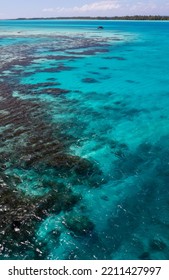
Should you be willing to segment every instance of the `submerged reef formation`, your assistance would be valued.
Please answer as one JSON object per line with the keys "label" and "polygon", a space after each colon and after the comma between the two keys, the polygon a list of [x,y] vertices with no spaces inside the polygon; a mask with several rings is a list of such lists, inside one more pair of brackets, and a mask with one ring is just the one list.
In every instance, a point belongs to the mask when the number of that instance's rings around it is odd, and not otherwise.
{"label": "submerged reef formation", "polygon": [[[1,245],[0,252],[2,259],[19,258],[29,259],[45,258],[46,254],[44,245],[37,243],[35,238],[35,234],[38,224],[51,214],[58,215],[61,211],[66,212],[70,212],[82,197],[78,194],[74,194],[70,187],[58,181],[64,181],[64,178],[69,178],[69,182],[77,183],[82,183],[85,178],[85,185],[93,174],[101,173],[98,168],[92,161],[68,154],[68,148],[73,138],[68,135],[63,135],[61,126],[50,125],[45,116],[45,108],[36,101],[23,100],[12,96],[12,89],[8,84],[2,83],[0,87],[1,93],[1,97],[0,110],[1,114],[0,125],[2,129],[1,134],[0,167],[0,209],[1,213],[0,230],[0,235]],[[66,226],[75,232],[88,231],[91,227],[90,222],[85,218],[80,218],[79,223],[75,225],[75,229],[73,229],[73,220],[68,221],[68,215]],[[47,177],[48,172],[52,174],[52,177]],[[31,179],[29,176],[30,173],[35,175]],[[29,185],[34,184],[31,191]]]}
{"label": "submerged reef formation", "polygon": [[[37,57],[33,56],[36,46],[31,44],[29,48],[26,44],[22,46],[21,53],[18,54],[18,47],[13,52],[13,56],[9,56],[9,60],[2,61],[1,71],[2,73],[2,81],[0,85],[0,136],[1,141],[0,152],[0,210],[1,214],[0,225],[0,259],[43,259],[48,258],[49,252],[48,245],[36,238],[36,233],[40,224],[52,215],[56,216],[60,213],[65,213],[65,228],[76,235],[88,235],[94,228],[93,223],[84,215],[77,216],[72,216],[71,212],[75,206],[82,200],[82,196],[71,188],[71,184],[75,185],[84,184],[91,188],[90,178],[102,174],[97,164],[92,161],[70,153],[69,148],[72,143],[77,141],[76,137],[64,131],[64,125],[59,122],[55,124],[51,122],[48,110],[48,103],[38,100],[38,95],[45,95],[57,97],[67,94],[70,90],[60,88],[60,83],[53,78],[47,78],[48,82],[24,83],[23,85],[18,77],[29,77],[38,71],[38,73],[56,73],[66,71],[70,71],[75,68],[61,64],[56,67],[48,67],[43,69],[34,63]],[[74,56],[54,55],[49,54],[45,59],[56,61],[78,59]],[[91,40],[87,42],[80,39],[78,48],[82,47],[87,48],[98,44]],[[55,228],[52,232],[51,238],[58,239],[61,233]],[[35,64],[35,71],[29,71],[29,67]],[[59,38],[67,41],[71,38],[62,36],[63,37]],[[1,49],[1,59],[5,50]],[[6,51],[10,51],[10,47],[6,46]],[[54,50],[50,45],[50,52],[54,52]],[[8,75],[11,77],[8,82]]]}

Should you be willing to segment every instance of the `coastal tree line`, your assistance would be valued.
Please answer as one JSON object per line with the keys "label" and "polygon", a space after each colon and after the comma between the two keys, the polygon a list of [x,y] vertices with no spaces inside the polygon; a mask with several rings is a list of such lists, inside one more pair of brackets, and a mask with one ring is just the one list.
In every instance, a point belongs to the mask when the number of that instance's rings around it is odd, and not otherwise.
{"label": "coastal tree line", "polygon": [[56,17],[38,18],[18,18],[15,20],[37,20],[41,19],[45,20],[62,19],[73,19],[96,20],[159,20],[163,21],[165,20],[169,20],[169,16],[151,15],[147,16],[143,15],[137,15],[133,16],[123,16],[103,17],[97,16],[99,17],[81,17],[83,16],[75,17]]}

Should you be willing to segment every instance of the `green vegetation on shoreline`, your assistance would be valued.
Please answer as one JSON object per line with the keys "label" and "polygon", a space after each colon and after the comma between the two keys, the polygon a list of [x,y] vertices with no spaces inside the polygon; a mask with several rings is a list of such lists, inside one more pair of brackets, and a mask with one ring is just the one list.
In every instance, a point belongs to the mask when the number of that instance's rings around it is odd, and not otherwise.
{"label": "green vegetation on shoreline", "polygon": [[101,16],[95,17],[90,17],[86,16],[82,17],[83,16],[75,17],[58,17],[36,18],[18,18],[15,20],[55,20],[53,19],[62,20],[70,19],[79,20],[154,20],[159,20],[163,21],[165,20],[169,20],[169,16],[162,16],[158,15],[152,16],[154,15],[144,16],[140,15],[137,15],[133,16],[122,16],[106,17],[99,17]]}

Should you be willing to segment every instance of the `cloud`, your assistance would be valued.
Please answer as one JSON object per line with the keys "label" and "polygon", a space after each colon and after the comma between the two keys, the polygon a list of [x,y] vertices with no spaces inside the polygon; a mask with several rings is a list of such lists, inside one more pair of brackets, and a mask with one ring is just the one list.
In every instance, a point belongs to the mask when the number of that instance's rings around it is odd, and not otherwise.
{"label": "cloud", "polygon": [[135,4],[130,7],[130,11],[136,12],[139,11],[143,13],[144,15],[144,12],[150,12],[150,14],[153,10],[157,9],[157,5],[153,2],[147,2],[146,4],[143,2],[136,2]]}
{"label": "cloud", "polygon": [[73,10],[78,12],[82,12],[99,11],[108,11],[112,10],[117,9],[120,7],[119,3],[116,1],[103,1],[99,2],[96,2],[89,4],[84,5],[80,7],[74,7]]}
{"label": "cloud", "polygon": [[60,12],[69,13],[82,13],[99,12],[104,12],[114,10],[120,8],[120,4],[115,0],[108,0],[106,1],[95,2],[88,4],[87,4],[80,6],[76,6],[68,8],[63,7],[49,8],[45,8],[44,7],[43,12],[53,12],[62,13]]}
{"label": "cloud", "polygon": [[53,8],[45,8],[44,7],[43,12],[55,12],[55,9]]}
{"label": "cloud", "polygon": [[159,4],[159,0],[137,0],[139,1],[131,0],[96,0],[91,3],[85,4],[80,6],[80,5],[69,7],[62,7],[44,8],[42,12],[50,14],[52,13],[56,16],[77,16],[81,15],[96,16],[106,16],[104,15],[110,16],[117,15],[121,16],[130,15],[134,15],[138,14],[140,15],[159,14],[163,15],[164,14],[168,14],[169,12],[169,1],[165,2],[165,4],[161,5]]}

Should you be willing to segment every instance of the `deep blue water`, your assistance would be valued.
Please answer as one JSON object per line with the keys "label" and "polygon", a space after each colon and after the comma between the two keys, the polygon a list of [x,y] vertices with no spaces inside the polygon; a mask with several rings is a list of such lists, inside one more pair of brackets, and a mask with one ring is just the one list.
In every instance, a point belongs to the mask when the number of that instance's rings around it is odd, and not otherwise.
{"label": "deep blue water", "polygon": [[[169,130],[169,74],[169,22],[84,21],[42,20],[40,21],[0,21],[0,30],[0,148],[0,259],[137,259],[169,259]],[[101,24],[104,30],[96,30]]]}

